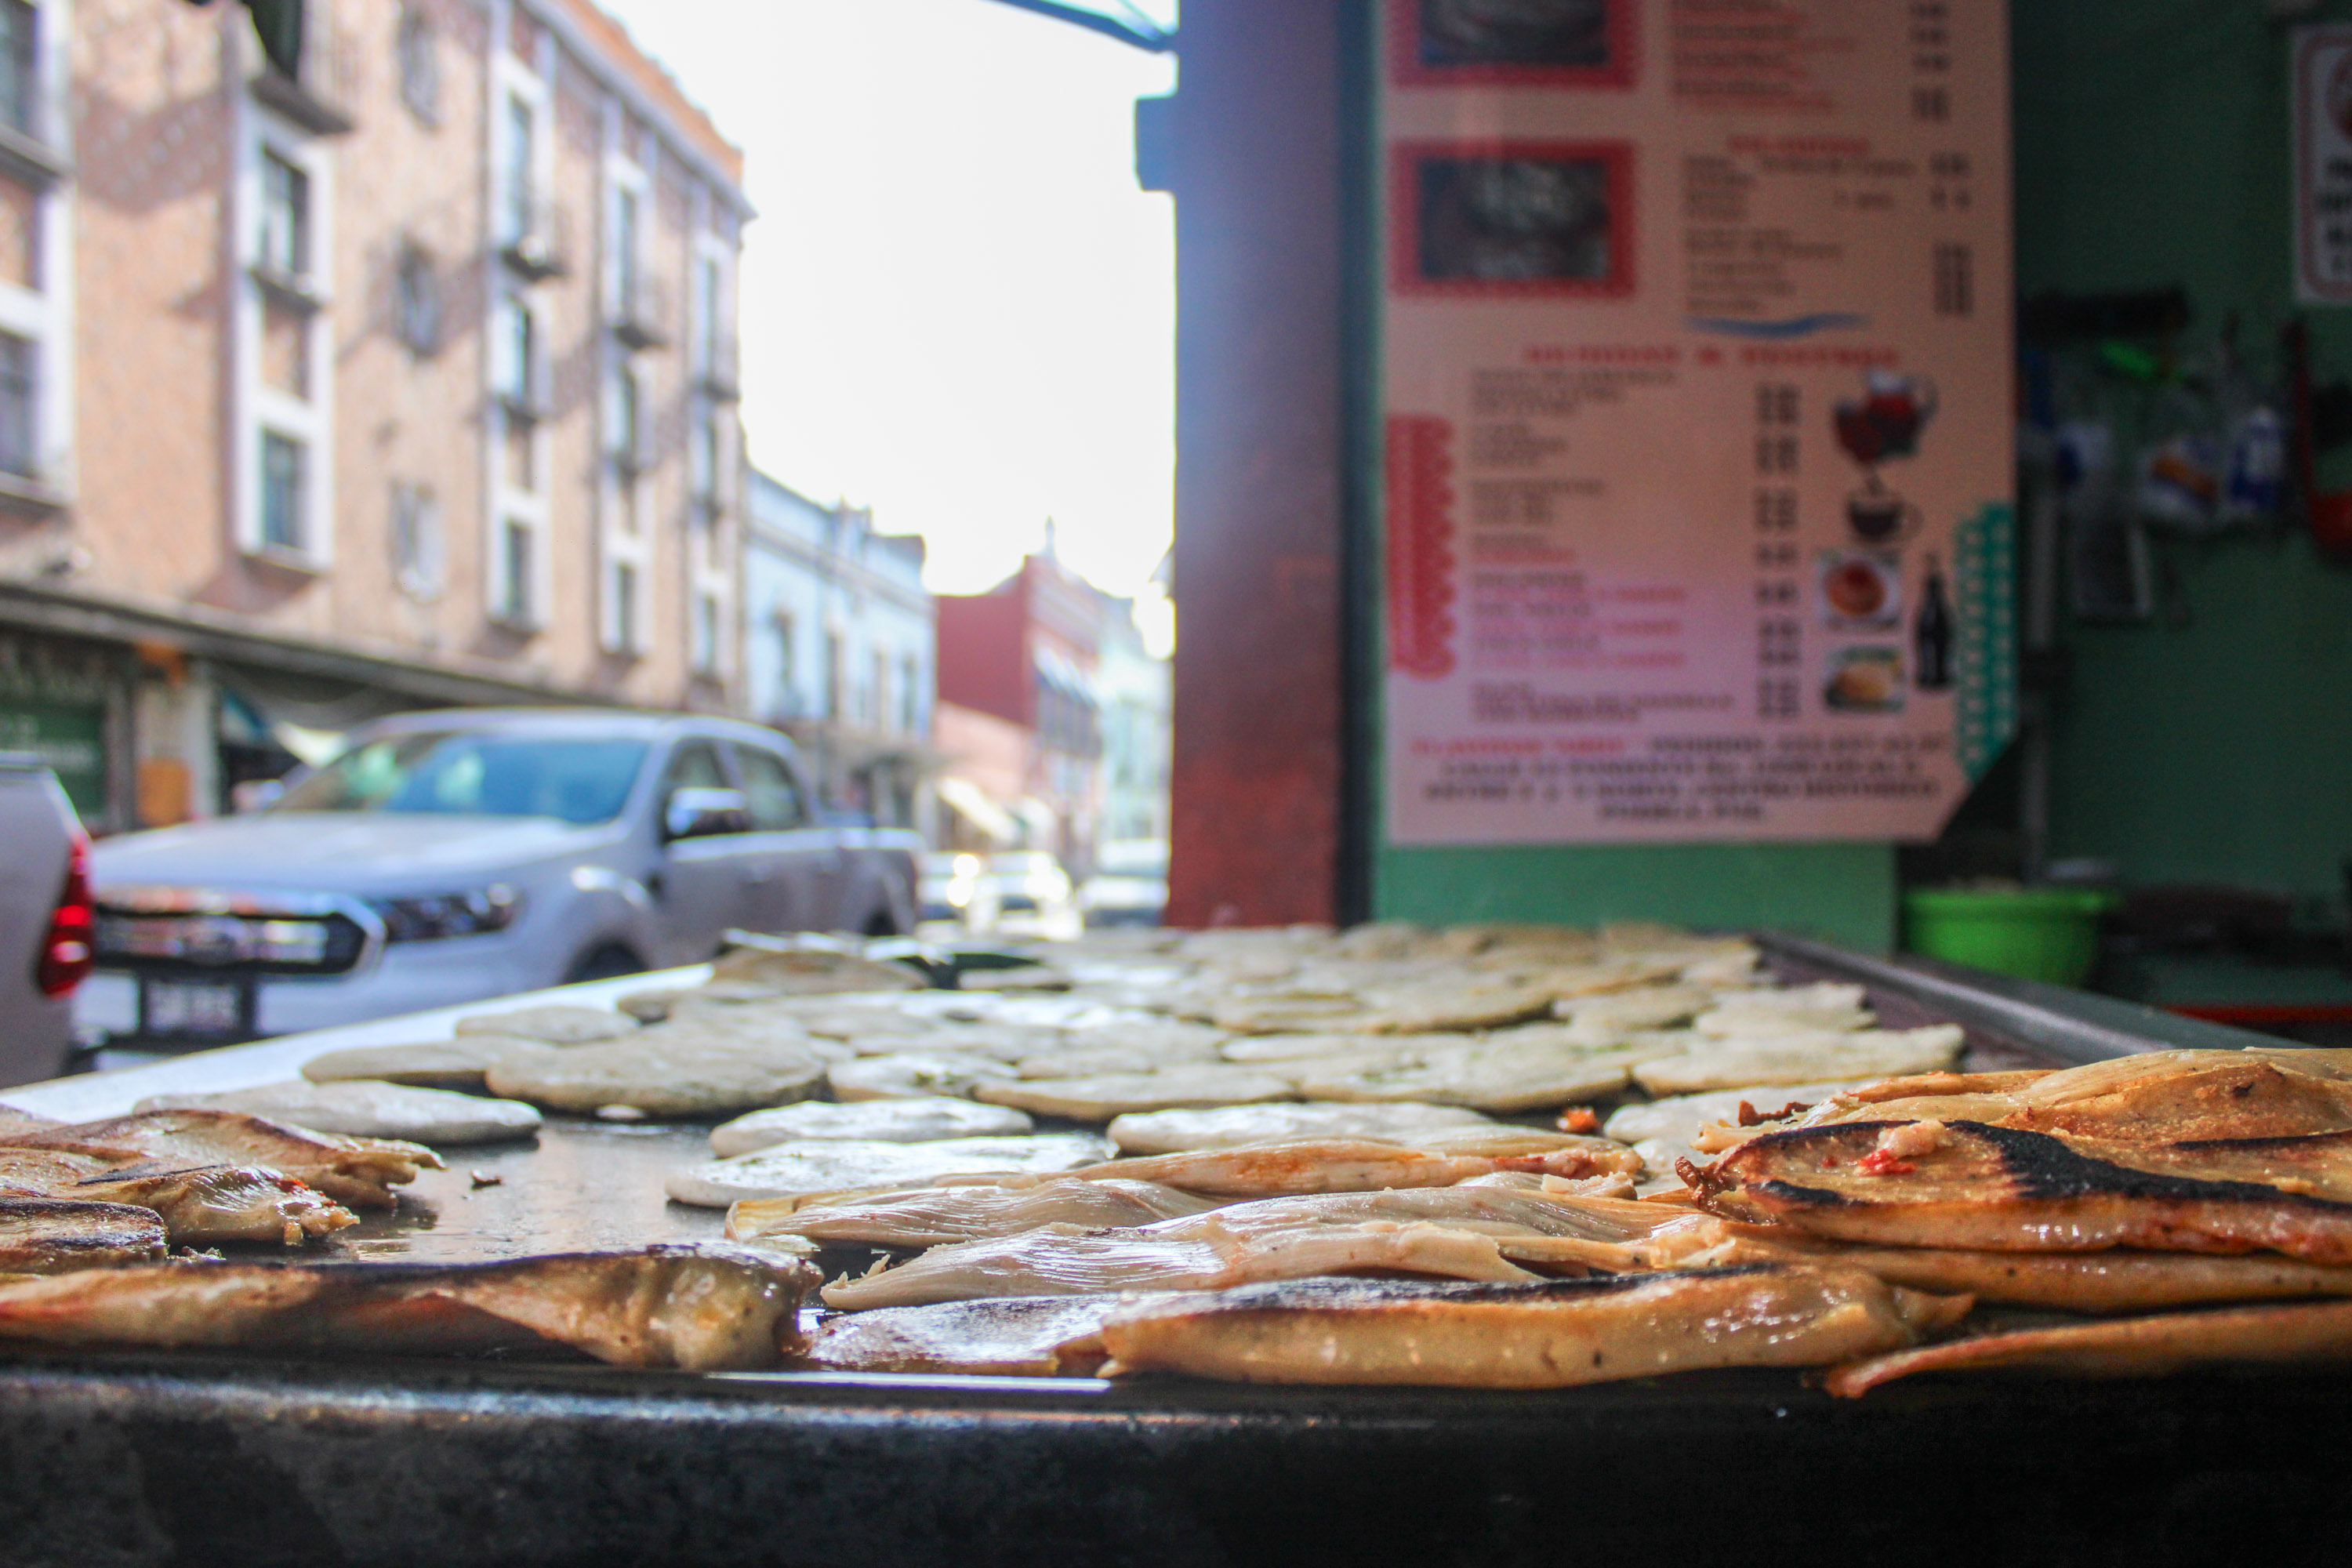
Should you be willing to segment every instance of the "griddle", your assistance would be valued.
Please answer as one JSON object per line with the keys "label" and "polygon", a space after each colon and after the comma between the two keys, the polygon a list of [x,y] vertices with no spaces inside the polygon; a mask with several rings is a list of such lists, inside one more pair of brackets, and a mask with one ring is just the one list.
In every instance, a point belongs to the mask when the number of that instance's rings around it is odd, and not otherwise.
{"label": "griddle", "polygon": [[[0,1562],[57,1563],[743,1564],[1384,1563],[1449,1564],[1763,1561],[1866,1549],[1906,1562],[2173,1563],[2336,1561],[2352,1518],[2352,1378],[2304,1373],[2102,1384],[1998,1377],[1913,1379],[1853,1403],[1832,1401],[1794,1373],[1736,1370],[1544,1393],[1233,1386],[1202,1383],[790,1374],[659,1375],[584,1365],[13,1350],[0,1355]],[[717,1236],[720,1214],[663,1203],[660,1173],[707,1153],[706,1129],[551,1121],[537,1144],[450,1151],[451,1170],[425,1175],[396,1215],[373,1217],[306,1256],[457,1260]],[[2072,1064],[2132,1050],[2255,1044],[2261,1037],[1915,959],[1881,960],[1777,936],[1764,940],[1781,978],[1861,980],[1888,1023],[1962,1022],[1971,1067]]]}

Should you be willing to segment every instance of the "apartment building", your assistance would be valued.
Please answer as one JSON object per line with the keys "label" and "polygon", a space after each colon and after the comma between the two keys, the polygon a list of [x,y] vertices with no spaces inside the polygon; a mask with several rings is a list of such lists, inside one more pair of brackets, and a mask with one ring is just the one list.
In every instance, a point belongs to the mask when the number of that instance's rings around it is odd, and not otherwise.
{"label": "apartment building", "polygon": [[830,804],[871,815],[882,826],[931,827],[926,784],[934,760],[929,746],[935,689],[935,602],[921,580],[927,552],[920,537],[879,533],[869,509],[821,504],[752,469],[743,566],[743,651],[740,664],[747,715],[792,734]]}
{"label": "apartment building", "polygon": [[[938,746],[946,758],[940,797],[958,812],[972,817],[975,797],[987,793],[1000,814],[966,824],[984,835],[1001,837],[1009,830],[1020,847],[1054,851],[1078,875],[1090,868],[1103,812],[1103,724],[1097,674],[1106,605],[1117,603],[1058,562],[1049,533],[1045,552],[1025,557],[1020,570],[984,594],[938,597]],[[990,790],[990,781],[1005,775],[1003,746],[1016,735],[1023,751],[1021,795],[1009,798]]]}
{"label": "apartment building", "polygon": [[310,0],[302,69],[289,78],[267,66],[242,8],[131,0],[0,0],[0,744],[48,753],[92,825],[118,829],[211,815],[238,777],[377,712],[452,703],[575,701],[724,710],[737,703],[741,446],[736,415],[736,272],[745,204],[740,155],[674,83],[588,0]]}

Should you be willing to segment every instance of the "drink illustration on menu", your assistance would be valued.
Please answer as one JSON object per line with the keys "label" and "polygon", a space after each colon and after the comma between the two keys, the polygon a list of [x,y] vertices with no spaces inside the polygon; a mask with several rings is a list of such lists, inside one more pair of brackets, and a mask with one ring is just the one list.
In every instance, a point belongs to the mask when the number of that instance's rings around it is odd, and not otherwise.
{"label": "drink illustration on menu", "polygon": [[1919,509],[1885,485],[1879,468],[1889,460],[1916,456],[1922,433],[1937,411],[1937,400],[1934,384],[1925,378],[1874,369],[1866,372],[1864,396],[1838,401],[1834,408],[1834,431],[1839,445],[1864,471],[1865,486],[1848,499],[1845,513],[1854,540],[1866,545],[1886,545],[1906,538],[1920,523]]}
{"label": "drink illustration on menu", "polygon": [[1925,558],[1919,608],[1914,629],[1914,684],[1923,691],[1949,689],[1955,683],[1955,618],[1938,559],[1932,552]]}

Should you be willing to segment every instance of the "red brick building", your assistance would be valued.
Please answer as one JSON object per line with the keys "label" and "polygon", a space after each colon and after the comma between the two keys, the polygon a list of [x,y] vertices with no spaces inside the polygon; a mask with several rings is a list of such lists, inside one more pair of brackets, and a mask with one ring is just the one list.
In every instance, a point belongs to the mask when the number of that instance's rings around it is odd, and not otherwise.
{"label": "red brick building", "polygon": [[735,276],[744,202],[740,153],[589,0],[312,0],[300,79],[268,68],[242,8],[131,0],[0,0],[0,743],[49,752],[92,825],[121,828],[211,814],[237,773],[287,742],[391,709],[457,702],[583,700],[720,709],[732,699],[740,444],[735,415]]}
{"label": "red brick building", "polygon": [[[1020,571],[983,595],[938,596],[938,702],[934,745],[945,756],[948,778],[968,777],[1025,830],[1026,847],[1054,850],[1077,874],[1090,862],[1103,805],[1101,706],[1094,680],[1105,616],[1130,610],[1063,567],[1049,551],[1027,557]],[[1003,734],[1002,725],[1016,726],[1027,742],[1024,791],[1018,798],[1003,798],[1001,762],[966,755],[979,733]],[[970,722],[965,714],[984,715],[996,726]]]}

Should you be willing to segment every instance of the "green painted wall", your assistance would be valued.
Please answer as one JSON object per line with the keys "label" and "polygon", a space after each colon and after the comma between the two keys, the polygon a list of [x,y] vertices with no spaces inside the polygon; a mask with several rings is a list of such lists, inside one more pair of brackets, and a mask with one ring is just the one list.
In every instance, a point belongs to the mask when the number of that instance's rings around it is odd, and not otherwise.
{"label": "green painted wall", "polygon": [[1704,927],[1769,926],[1873,950],[1889,947],[1895,896],[1894,856],[1883,844],[1682,846],[1387,850],[1380,859],[1377,908],[1381,917],[1432,921],[1492,919],[1561,921],[1578,924],[1632,918],[1673,920]]}
{"label": "green painted wall", "polygon": [[[2216,881],[2332,897],[2342,891],[2338,858],[2352,852],[2352,569],[2322,563],[2300,531],[2283,541],[2158,542],[2160,602],[2173,613],[2143,626],[2062,626],[2075,669],[2055,715],[2053,854],[2113,858],[2131,882]],[[2019,286],[2025,292],[2184,287],[2194,312],[2184,347],[2209,345],[2232,311],[2255,366],[2266,369],[2292,302],[2286,33],[2248,0],[2030,0],[2014,7]],[[2352,376],[2352,312],[2324,308],[2310,314],[2317,379]],[[2352,448],[2324,463],[2322,486],[2352,489]],[[2341,3],[2322,15],[2352,16]]]}

